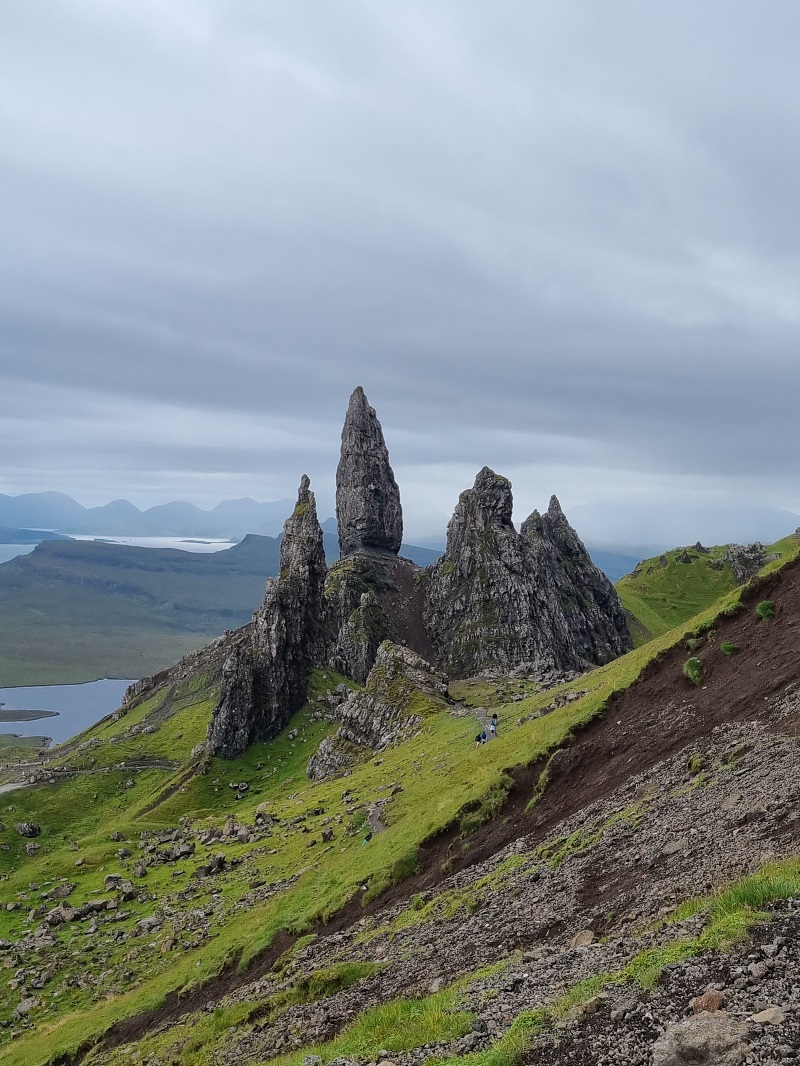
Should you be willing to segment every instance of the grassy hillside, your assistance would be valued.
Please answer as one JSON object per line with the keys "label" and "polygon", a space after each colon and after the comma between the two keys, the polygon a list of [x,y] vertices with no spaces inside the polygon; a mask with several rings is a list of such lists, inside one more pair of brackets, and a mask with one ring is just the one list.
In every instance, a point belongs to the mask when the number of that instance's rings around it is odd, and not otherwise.
{"label": "grassy hillside", "polygon": [[228,628],[235,628],[247,621],[262,599],[266,576],[277,572],[280,545],[276,538],[249,536],[238,545],[217,553],[202,554],[170,549],[150,549],[98,542],[49,541],[39,544],[33,552],[0,565],[0,686],[82,682],[105,676],[128,678],[150,675]]}
{"label": "grassy hillside", "polygon": [[[30,553],[0,565],[0,687],[78,683],[102,677],[137,678],[154,674],[224,631],[244,624],[263,600],[266,577],[278,574],[280,539],[250,534],[239,544],[217,553],[196,553],[173,549],[154,549],[91,541],[45,541]],[[424,566],[438,559],[438,552],[403,544],[403,553]],[[338,545],[335,535],[326,534],[325,546],[329,559],[336,559]]]}
{"label": "grassy hillside", "polygon": [[[507,691],[459,687],[456,696],[498,708],[500,737],[485,747],[474,746],[475,719],[454,713],[439,699],[416,699],[415,710],[425,715],[421,734],[359,765],[344,779],[312,784],[305,776],[306,761],[333,724],[320,717],[317,697],[343,680],[331,672],[315,674],[307,703],[275,742],[254,745],[240,760],[224,761],[192,753],[204,736],[215,694],[201,677],[181,686],[165,687],[117,721],[105,720],[54,754],[47,771],[55,779],[6,796],[4,827],[0,832],[1,941],[22,943],[16,963],[36,972],[39,948],[31,935],[64,891],[69,908],[97,903],[103,924],[73,921],[52,927],[43,948],[48,976],[37,989],[25,1023],[35,1025],[4,1049],[6,1066],[41,1066],[92,1041],[113,1024],[163,1004],[170,991],[197,987],[234,963],[241,969],[278,936],[311,934],[315,922],[334,914],[354,897],[367,903],[414,872],[422,843],[447,825],[460,826],[455,855],[469,850],[471,833],[498,814],[511,784],[508,767],[535,763],[564,744],[605,709],[612,694],[630,685],[648,664],[685,637],[685,626],[559,689],[542,692],[516,681]],[[364,821],[368,804],[384,799],[387,829],[364,846]],[[153,862],[124,897],[104,882],[109,873],[132,877],[135,863],[148,855]],[[16,1024],[12,1014],[20,995],[11,992],[0,1007],[0,1041],[7,1042]],[[247,1022],[254,1005],[219,1017],[222,1023],[207,1035],[210,1047],[235,1022]],[[23,819],[41,825],[37,851],[12,826]],[[735,591],[691,625],[704,626],[738,601]],[[225,856],[220,873],[197,877],[196,868],[219,852]],[[201,1047],[197,1058],[168,1055],[156,1062],[211,1062]],[[195,854],[165,857],[176,842],[190,845]],[[203,831],[226,829],[225,836],[203,844]],[[320,982],[348,979],[338,971]],[[536,787],[546,787],[547,770]]]}
{"label": "grassy hillside", "polygon": [[[722,561],[726,545],[699,550],[695,547],[679,548],[640,562],[632,572],[618,580],[616,587],[629,619],[636,647],[686,621],[737,587],[729,564]],[[800,546],[800,537],[791,535],[767,547],[767,554],[777,554],[783,561],[793,558]]]}

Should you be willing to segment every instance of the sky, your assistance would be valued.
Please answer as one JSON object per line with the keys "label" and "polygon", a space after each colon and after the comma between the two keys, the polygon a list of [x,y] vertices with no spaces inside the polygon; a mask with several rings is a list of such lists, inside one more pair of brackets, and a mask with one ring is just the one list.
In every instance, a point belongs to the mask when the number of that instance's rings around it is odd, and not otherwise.
{"label": "sky", "polygon": [[512,479],[518,519],[556,494],[583,536],[609,542],[676,543],[774,534],[800,510],[797,420],[800,397],[800,7],[792,0],[674,0],[664,6],[617,0],[418,0],[136,0],[41,0],[0,6],[0,493],[58,489],[91,506],[122,496],[143,507],[179,498],[210,507],[223,498],[292,496],[303,472],[310,474],[322,516],[332,513],[341,424],[352,388],[362,385],[382,422],[402,495],[407,534],[418,541],[439,539],[458,496],[485,463]]}

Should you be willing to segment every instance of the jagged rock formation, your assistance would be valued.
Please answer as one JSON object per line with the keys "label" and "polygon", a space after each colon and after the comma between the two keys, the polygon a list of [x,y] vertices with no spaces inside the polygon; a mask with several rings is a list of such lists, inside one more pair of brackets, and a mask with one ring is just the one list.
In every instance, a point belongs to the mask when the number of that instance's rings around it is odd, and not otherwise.
{"label": "jagged rock formation", "polygon": [[351,395],[342,433],[340,462],[337,469],[336,506],[340,552],[342,558],[359,551],[374,550],[398,553],[402,539],[402,514],[399,491],[389,460],[381,426],[374,409],[370,406],[362,388],[358,386]]}
{"label": "jagged rock formation", "polygon": [[554,592],[560,609],[552,612],[557,618],[562,613],[568,634],[569,656],[584,664],[603,664],[631,649],[632,645],[623,609],[614,586],[594,564],[582,542],[562,511],[557,497],[553,494],[546,513],[542,516],[535,510],[521,526],[521,535],[526,539],[535,562],[535,575],[542,591],[549,585]]}
{"label": "jagged rock formation", "polygon": [[296,508],[285,524],[280,559],[281,565],[278,577],[268,581],[264,602],[251,623],[247,644],[234,647],[223,665],[221,698],[212,715],[207,737],[209,752],[227,757],[241,754],[249,743],[274,737],[305,701],[308,678],[312,668],[320,659],[323,646],[323,589],[326,572],[322,535],[308,477],[304,475],[301,481]]}
{"label": "jagged rock formation", "polygon": [[339,774],[357,760],[413,736],[422,724],[424,711],[442,705],[447,695],[447,680],[434,672],[426,661],[409,649],[386,641],[381,644],[363,692],[353,692],[337,711],[342,721],[335,734],[323,740],[308,766],[308,776],[315,781]]}
{"label": "jagged rock formation", "polygon": [[387,553],[368,553],[359,552],[337,562],[329,571],[325,586],[325,612],[328,641],[326,659],[328,665],[363,685],[374,663],[378,647],[385,638],[408,646],[430,662],[434,662],[434,650],[422,619],[425,588],[424,576],[426,572],[411,562]]}
{"label": "jagged rock formation", "polygon": [[770,561],[779,558],[777,554],[768,554],[763,544],[758,541],[747,545],[732,544],[727,547],[723,556],[723,562],[730,563],[736,584],[745,584],[761,569]]}
{"label": "jagged rock formation", "polygon": [[[388,641],[459,677],[489,669],[510,671],[524,662],[527,674],[579,670],[612,658],[631,647],[623,613],[612,585],[594,566],[554,496],[544,517],[534,512],[518,534],[512,523],[511,483],[484,467],[471,490],[462,494],[448,530],[447,553],[434,567],[424,570],[397,555],[403,534],[400,499],[380,424],[360,387],[351,396],[342,436],[342,452],[337,474],[337,513],[341,559],[328,571],[325,566],[322,534],[307,477],[301,483],[297,506],[285,526],[279,577],[268,583],[264,603],[248,626],[215,645],[213,659],[221,681],[221,695],[208,729],[208,751],[230,758],[241,753],[251,741],[274,737],[304,701],[309,675],[314,666],[330,667],[369,689],[364,706],[354,700],[326,760],[345,766],[354,748],[374,750],[392,736],[390,703],[371,691],[383,642]],[[364,729],[365,706],[377,718],[373,733]]]}
{"label": "jagged rock formation", "polygon": [[432,569],[425,614],[441,666],[458,677],[478,673],[485,669],[510,669],[522,661],[536,664],[542,671],[582,669],[591,664],[606,662],[632,647],[621,606],[613,586],[595,566],[553,496],[546,516],[533,512],[518,535],[511,520],[513,501],[510,482],[485,466],[478,474],[473,488],[462,493],[448,528],[446,554]]}

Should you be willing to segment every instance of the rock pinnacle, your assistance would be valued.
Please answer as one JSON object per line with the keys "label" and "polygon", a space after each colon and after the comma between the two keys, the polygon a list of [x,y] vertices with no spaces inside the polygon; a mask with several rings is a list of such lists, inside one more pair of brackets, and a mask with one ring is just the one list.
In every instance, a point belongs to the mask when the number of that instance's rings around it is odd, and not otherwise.
{"label": "rock pinnacle", "polygon": [[398,554],[402,538],[402,514],[399,491],[390,463],[381,425],[362,388],[358,386],[351,395],[342,433],[341,456],[337,471],[336,502],[340,558],[362,550],[382,551]]}

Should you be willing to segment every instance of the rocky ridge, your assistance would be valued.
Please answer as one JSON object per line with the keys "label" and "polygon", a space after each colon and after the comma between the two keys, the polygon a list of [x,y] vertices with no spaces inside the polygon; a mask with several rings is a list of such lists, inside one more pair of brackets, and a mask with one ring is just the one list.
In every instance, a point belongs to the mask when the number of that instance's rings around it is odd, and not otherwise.
{"label": "rocky ridge", "polygon": [[[344,703],[336,709],[340,724],[334,734],[323,740],[308,766],[308,777],[313,780],[322,780],[342,772],[360,757],[385,750],[389,745],[412,738],[424,720],[423,710],[440,709],[447,697],[447,683],[444,677],[435,675],[427,662],[409,649],[385,641],[380,646],[363,691],[352,692]],[[421,695],[433,701],[433,708],[416,698]]]}
{"label": "rocky ridge", "polygon": [[322,600],[326,572],[322,532],[317,517],[314,495],[310,490],[308,477],[303,475],[295,508],[285,525],[280,558],[281,565],[278,577],[268,581],[264,602],[249,627],[249,641],[243,645],[236,642],[223,665],[220,700],[212,715],[207,735],[209,750],[228,759],[241,754],[251,742],[274,737],[305,701],[308,676],[319,658],[322,645]]}
{"label": "rocky ridge", "polygon": [[[484,467],[472,488],[462,494],[450,524],[446,555],[428,571],[398,556],[403,531],[400,498],[380,424],[361,387],[352,393],[345,419],[337,478],[337,514],[341,559],[326,569],[321,530],[307,476],[302,479],[296,509],[285,525],[279,577],[268,583],[264,603],[248,627],[230,636],[219,675],[221,695],[208,729],[208,751],[229,758],[242,753],[250,742],[275,736],[301,704],[312,668],[329,667],[359,684],[366,684],[383,640],[407,647],[433,667],[461,677],[489,670],[509,670],[523,661],[534,672],[581,670],[610,660],[632,646],[614,586],[596,569],[554,496],[544,517],[534,512],[518,534],[511,521],[512,499],[510,482]],[[333,751],[323,753],[325,765],[332,766]]]}
{"label": "rocky ridge", "polygon": [[485,466],[477,476],[473,488],[462,493],[448,528],[446,553],[432,568],[425,612],[441,666],[454,676],[464,677],[490,670],[509,671],[521,662],[532,663],[539,671],[583,669],[612,660],[632,646],[616,590],[594,564],[553,496],[545,516],[534,511],[517,534],[511,519],[513,500],[510,482]]}

